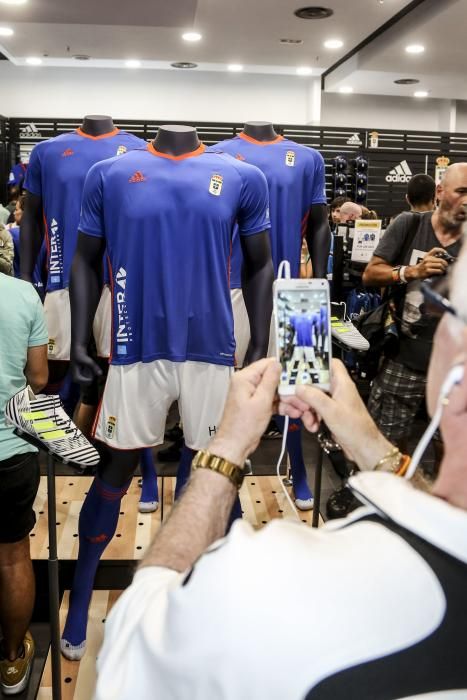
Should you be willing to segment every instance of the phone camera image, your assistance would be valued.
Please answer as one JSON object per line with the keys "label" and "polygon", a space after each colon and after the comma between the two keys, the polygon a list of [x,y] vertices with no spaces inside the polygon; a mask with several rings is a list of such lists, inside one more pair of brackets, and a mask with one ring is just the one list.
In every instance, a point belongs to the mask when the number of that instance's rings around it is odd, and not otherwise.
{"label": "phone camera image", "polygon": [[330,352],[328,290],[278,290],[276,307],[279,357],[282,370],[279,390],[304,385],[311,385],[319,387],[330,387]]}

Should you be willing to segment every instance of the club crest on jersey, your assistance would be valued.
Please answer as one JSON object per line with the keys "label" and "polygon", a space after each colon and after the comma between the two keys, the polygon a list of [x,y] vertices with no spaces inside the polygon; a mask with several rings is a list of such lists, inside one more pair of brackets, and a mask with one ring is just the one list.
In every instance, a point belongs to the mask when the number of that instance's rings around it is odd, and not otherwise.
{"label": "club crest on jersey", "polygon": [[223,183],[223,179],[222,175],[214,174],[211,178],[209,189],[210,193],[215,196],[220,196],[222,189]]}
{"label": "club crest on jersey", "polygon": [[290,150],[286,152],[285,161],[286,166],[293,167],[295,166],[295,152]]}
{"label": "club crest on jersey", "polygon": [[117,156],[119,156],[125,154],[127,151],[127,147],[123,145],[120,145],[117,150]]}
{"label": "club crest on jersey", "polygon": [[106,427],[106,436],[109,440],[110,439],[114,438],[116,425],[116,417],[112,416],[109,416]]}

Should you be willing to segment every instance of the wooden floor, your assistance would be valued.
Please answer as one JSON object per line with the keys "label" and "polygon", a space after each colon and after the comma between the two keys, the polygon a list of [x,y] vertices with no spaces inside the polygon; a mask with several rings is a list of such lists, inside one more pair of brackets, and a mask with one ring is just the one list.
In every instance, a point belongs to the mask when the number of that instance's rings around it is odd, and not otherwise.
{"label": "wooden floor", "polygon": [[[122,503],[119,520],[115,536],[103,554],[102,560],[137,560],[141,558],[161,524],[161,510],[151,514],[140,514],[137,509],[141,490],[135,477]],[[92,481],[92,477],[56,477],[58,559],[63,560],[73,560],[77,558],[78,550],[78,518],[83,501]],[[246,478],[240,494],[244,518],[258,529],[274,518],[289,517],[293,514],[276,477],[259,476]],[[47,560],[48,552],[47,483],[46,477],[42,477],[35,504],[37,519],[36,525],[31,534],[31,555],[33,559]],[[163,486],[159,478],[159,495],[164,494],[164,521],[168,516],[172,507],[175,478],[165,477]],[[311,524],[312,510],[300,514],[301,520]]]}
{"label": "wooden floor", "polygon": [[[86,652],[81,662],[70,662],[62,657],[62,700],[92,700],[95,681],[95,662],[103,637],[105,619],[122,591],[101,591],[93,591],[88,624]],[[136,477],[122,503],[116,535],[105,551],[103,560],[136,560],[141,558],[161,524],[161,509],[151,514],[139,514],[138,509],[140,490]],[[60,560],[76,560],[78,548],[78,518],[83,501],[92,481],[92,477],[56,477],[58,554]],[[266,476],[252,476],[246,478],[240,493],[241,503],[245,519],[258,530],[274,518],[291,517],[293,513],[276,477]],[[31,534],[31,553],[33,559],[47,559],[48,553],[47,485],[46,478],[42,477],[35,505],[37,523]],[[168,516],[172,507],[175,478],[166,477],[163,482],[159,478],[159,494],[164,496],[164,521]],[[45,667],[37,699],[42,700],[52,700],[50,654]],[[64,625],[68,608],[69,593],[65,592],[60,611],[61,630]],[[312,511],[300,513],[302,520],[311,526]]]}

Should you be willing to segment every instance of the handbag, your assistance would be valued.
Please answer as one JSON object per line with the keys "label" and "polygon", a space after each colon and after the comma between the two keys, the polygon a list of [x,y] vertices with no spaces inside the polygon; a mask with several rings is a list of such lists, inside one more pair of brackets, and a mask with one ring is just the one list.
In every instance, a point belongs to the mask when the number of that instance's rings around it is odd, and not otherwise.
{"label": "handbag", "polygon": [[[353,322],[355,326],[370,344],[370,348],[365,359],[365,374],[368,379],[372,379],[377,374],[382,356],[393,358],[397,356],[399,348],[400,320],[405,298],[405,286],[393,285],[386,288],[381,305],[374,309],[362,314]],[[411,248],[420,224],[420,214],[413,213],[410,225],[399,259],[403,262]]]}

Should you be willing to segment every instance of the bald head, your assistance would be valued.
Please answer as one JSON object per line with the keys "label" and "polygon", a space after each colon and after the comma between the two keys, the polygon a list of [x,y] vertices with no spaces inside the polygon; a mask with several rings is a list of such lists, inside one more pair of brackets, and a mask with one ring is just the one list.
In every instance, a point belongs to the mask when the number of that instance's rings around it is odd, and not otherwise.
{"label": "bald head", "polygon": [[350,202],[346,202],[341,206],[340,213],[340,223],[343,224],[347,223],[349,221],[353,221],[362,217],[362,207],[356,203]]}
{"label": "bald head", "polygon": [[437,195],[439,202],[439,206],[435,216],[445,233],[449,233],[456,236],[460,235],[462,226],[467,219],[466,213],[467,201],[467,162],[460,162],[452,165],[447,169],[441,182],[437,188]]}

